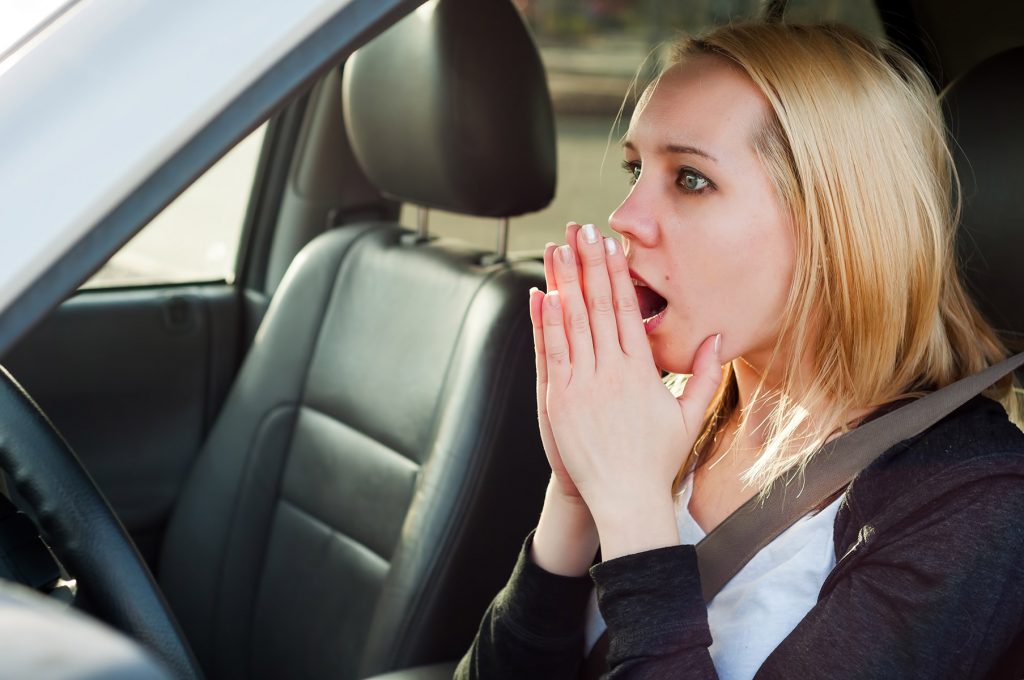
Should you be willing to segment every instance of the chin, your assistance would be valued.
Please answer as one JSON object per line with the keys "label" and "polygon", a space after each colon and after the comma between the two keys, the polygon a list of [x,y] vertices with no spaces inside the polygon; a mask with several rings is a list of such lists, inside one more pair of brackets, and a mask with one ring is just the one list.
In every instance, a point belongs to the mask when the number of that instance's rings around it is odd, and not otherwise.
{"label": "chin", "polygon": [[661,371],[678,374],[692,374],[696,346],[688,351],[672,346],[672,343],[666,343],[657,338],[648,338],[655,364]]}

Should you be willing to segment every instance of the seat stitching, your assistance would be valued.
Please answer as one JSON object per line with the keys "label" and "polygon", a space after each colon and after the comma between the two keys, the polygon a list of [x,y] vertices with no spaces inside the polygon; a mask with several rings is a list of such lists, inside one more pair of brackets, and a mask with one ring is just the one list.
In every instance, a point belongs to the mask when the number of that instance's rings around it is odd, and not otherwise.
{"label": "seat stitching", "polygon": [[379,445],[399,458],[415,466],[418,471],[422,467],[422,464],[399,450],[393,447],[361,429],[343,418],[311,405],[305,401],[298,404],[301,409],[310,411],[325,418],[329,419]]}
{"label": "seat stitching", "polygon": [[380,559],[384,566],[386,572],[390,565],[390,560],[359,539],[331,524],[310,510],[300,505],[295,501],[282,495],[278,499],[279,504],[287,505],[295,511],[299,513],[325,528],[332,533],[342,537]]}
{"label": "seat stitching", "polygon": [[[461,487],[453,507],[452,521],[446,522],[431,558],[424,570],[425,576],[409,597],[410,610],[415,611],[426,597],[426,586],[440,571],[442,553],[448,555],[450,546],[454,545],[452,537],[465,530],[465,523],[457,520],[463,515],[473,496],[471,489],[479,478],[484,464],[481,456],[470,456],[465,478],[466,482]],[[485,401],[488,405],[481,419],[489,426],[480,428],[480,435],[472,450],[481,450],[486,443],[484,436],[492,439],[495,435],[491,426],[496,415],[502,413],[507,402],[508,391],[501,389],[511,371],[511,362],[501,361],[498,366],[490,393]],[[485,284],[513,270],[505,268],[490,273],[483,278],[463,316],[459,338],[473,304]],[[412,624],[407,616],[399,625],[393,640],[390,656],[394,657],[395,653],[404,643]],[[513,346],[526,344],[526,336],[514,333],[505,334],[499,356],[505,356]],[[447,386],[449,371],[445,381]]]}
{"label": "seat stitching", "polygon": [[[336,254],[334,277],[329,286],[330,293],[325,297],[318,314],[317,333],[303,370],[303,374],[297,394],[297,400],[291,404],[301,404],[309,374],[309,368],[321,341],[323,332],[323,324],[327,311],[335,297],[342,266],[354,246],[369,234],[378,231],[381,223],[371,223],[360,233],[353,236],[343,250]],[[220,658],[218,651],[223,647],[215,642],[222,636],[223,620],[226,615],[220,594],[227,576],[227,560],[225,552],[221,557],[215,590],[217,602],[214,613],[213,646],[212,654],[214,667],[218,667]],[[251,622],[246,631],[243,645],[245,672],[251,674],[251,655],[247,653],[251,645],[252,627]],[[266,555],[269,541],[269,535],[263,542],[261,559],[258,563],[257,583],[263,580]],[[238,515],[239,496],[237,492],[232,503],[231,518],[228,527],[234,526]],[[250,439],[243,475],[246,474],[252,462],[252,439]],[[280,498],[280,484],[284,465],[279,475],[275,497]],[[292,430],[287,439],[289,445],[294,436],[296,417],[292,423]]]}

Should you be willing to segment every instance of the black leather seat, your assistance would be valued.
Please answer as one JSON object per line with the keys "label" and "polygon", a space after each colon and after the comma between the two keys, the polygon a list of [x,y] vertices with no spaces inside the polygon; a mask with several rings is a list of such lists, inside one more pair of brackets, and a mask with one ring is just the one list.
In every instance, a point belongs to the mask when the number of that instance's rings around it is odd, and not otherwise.
{"label": "black leather seat", "polygon": [[[504,582],[541,503],[548,472],[536,428],[533,356],[526,290],[544,281],[538,261],[486,263],[485,253],[442,240],[420,241],[395,223],[346,224],[314,240],[297,256],[276,294],[224,407],[195,465],[168,527],[157,575],[206,673],[212,677],[352,678],[459,656],[468,645],[486,605]],[[475,215],[508,216],[539,209],[550,201],[554,187],[553,115],[539,58],[521,19],[507,0],[447,0],[426,5],[352,57],[346,66],[345,109],[352,145],[369,178],[384,192],[399,199]]]}

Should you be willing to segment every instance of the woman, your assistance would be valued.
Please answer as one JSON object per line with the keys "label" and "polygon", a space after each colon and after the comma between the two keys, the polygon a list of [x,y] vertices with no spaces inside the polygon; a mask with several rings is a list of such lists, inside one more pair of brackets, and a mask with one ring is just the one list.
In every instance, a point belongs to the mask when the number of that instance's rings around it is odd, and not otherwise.
{"label": "woman", "polygon": [[[913,397],[951,383],[1001,359],[1006,352],[963,292],[950,252],[957,212],[948,205],[953,173],[937,101],[925,76],[911,60],[844,27],[731,25],[680,44],[674,61],[640,98],[623,145],[632,191],[609,220],[623,241],[602,237],[592,225],[568,225],[566,245],[545,250],[548,292],[530,291],[537,357],[540,430],[553,473],[538,526],[527,542],[509,583],[490,608],[457,677],[572,677],[607,621],[611,677],[826,677],[830,678],[985,677],[1012,645],[1024,615],[1024,437],[1005,417],[1017,405],[1008,381],[980,396],[923,434],[887,451],[846,489],[764,548],[707,606],[701,596],[693,543],[778,476],[803,467],[825,441]],[[689,376],[678,400],[664,387],[660,372]],[[602,561],[591,569],[599,543]]]}

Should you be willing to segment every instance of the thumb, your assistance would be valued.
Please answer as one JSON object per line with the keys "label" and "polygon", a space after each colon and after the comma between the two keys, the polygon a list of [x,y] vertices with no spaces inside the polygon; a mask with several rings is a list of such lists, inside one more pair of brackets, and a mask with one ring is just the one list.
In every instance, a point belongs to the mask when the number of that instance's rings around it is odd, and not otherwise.
{"label": "thumb", "polygon": [[721,334],[716,334],[705,339],[695,354],[693,364],[693,373],[686,382],[683,394],[677,399],[688,432],[695,432],[701,427],[706,412],[722,381],[722,365],[720,357],[721,343]]}

